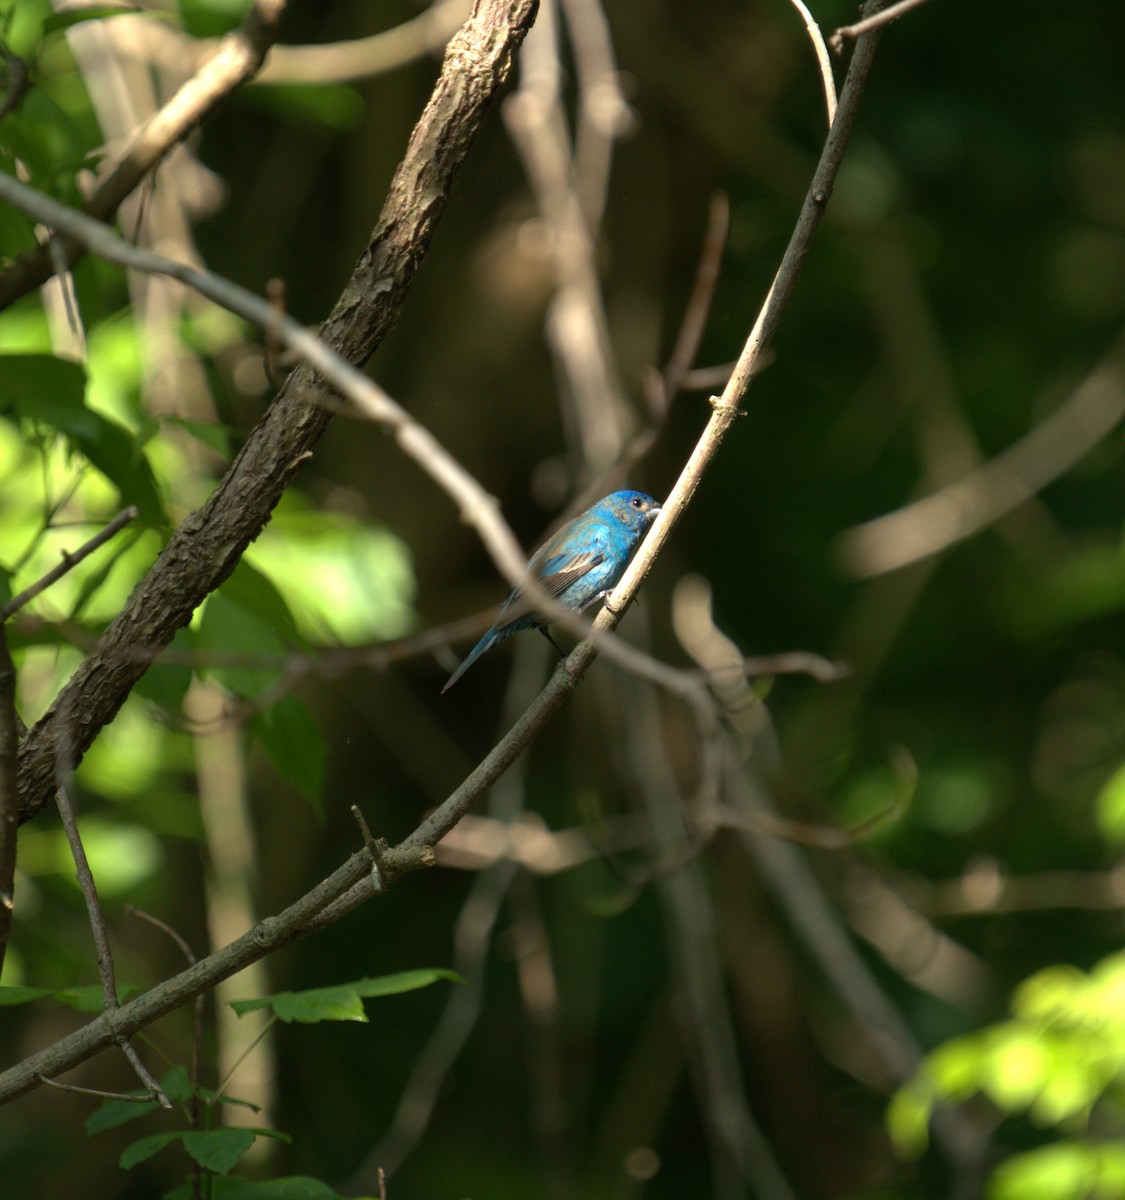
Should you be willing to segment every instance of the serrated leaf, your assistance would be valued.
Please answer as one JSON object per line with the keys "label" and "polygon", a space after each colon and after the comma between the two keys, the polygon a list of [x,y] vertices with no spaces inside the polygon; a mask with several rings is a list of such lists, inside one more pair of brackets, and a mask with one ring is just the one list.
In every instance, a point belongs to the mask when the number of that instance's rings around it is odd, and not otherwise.
{"label": "serrated leaf", "polygon": [[181,1130],[167,1133],[154,1134],[132,1143],[123,1151],[119,1159],[119,1164],[122,1168],[127,1170],[149,1159],[170,1144],[185,1136]]}
{"label": "serrated leaf", "polygon": [[250,724],[251,730],[279,774],[304,794],[320,812],[326,760],[326,745],[318,725],[306,706],[294,696],[286,696],[255,716]]}
{"label": "serrated leaf", "polygon": [[185,1150],[198,1164],[221,1175],[227,1175],[240,1158],[253,1144],[257,1136],[254,1130],[235,1127],[228,1127],[223,1129],[204,1131],[192,1131],[182,1135]]}
{"label": "serrated leaf", "polygon": [[240,1015],[269,1007],[279,1019],[289,1022],[315,1023],[325,1020],[367,1021],[362,1000],[403,993],[419,989],[439,981],[463,982],[456,973],[445,969],[419,969],[376,978],[367,978],[349,983],[297,992],[286,992],[270,996],[231,1002],[231,1007]]}

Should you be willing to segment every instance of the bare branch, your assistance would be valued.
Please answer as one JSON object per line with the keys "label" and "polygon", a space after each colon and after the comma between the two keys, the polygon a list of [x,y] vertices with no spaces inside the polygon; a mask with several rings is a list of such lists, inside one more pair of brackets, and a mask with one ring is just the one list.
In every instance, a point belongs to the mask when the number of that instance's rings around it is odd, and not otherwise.
{"label": "bare branch", "polygon": [[860,577],[884,574],[932,556],[976,534],[1033,497],[1089,453],[1125,419],[1125,337],[1120,337],[1103,360],[1054,412],[1001,454],[952,484],[895,511],[848,530],[840,539],[839,554],[848,572]]}
{"label": "bare branch", "polygon": [[[93,877],[78,828],[65,783],[60,783],[56,793],[56,803],[76,869],[76,874],[86,905],[95,947],[96,959],[102,988],[104,1013],[112,1028],[113,1015],[119,1007],[114,968],[108,933]],[[141,1060],[126,1035],[117,1035],[115,1040],[152,1098],[156,1098],[163,1108],[171,1110],[172,1104]]]}
{"label": "bare branch", "polygon": [[816,55],[821,76],[824,91],[828,126],[833,124],[838,103],[832,66],[827,47],[819,26],[802,0],[789,0],[802,16]]}
{"label": "bare branch", "polygon": [[882,27],[896,20],[906,12],[921,5],[926,0],[899,0],[887,8],[851,25],[838,27],[829,38],[829,44],[836,53],[842,53],[846,41],[854,40],[865,33]]}
{"label": "bare branch", "polygon": [[[317,370],[304,364],[291,375],[209,500],[175,531],[158,560],[103,635],[94,653],[79,666],[46,716],[28,734],[21,747],[21,817],[25,820],[40,809],[52,792],[60,714],[67,714],[66,742],[78,760],[103,725],[112,718],[147,665],[129,657],[136,647],[156,648],[166,645],[203,599],[230,574],[246,546],[262,530],[274,505],[330,422],[330,414],[319,402],[328,390]],[[473,17],[450,42],[439,79],[399,167],[369,245],[318,338],[303,331],[320,369],[329,361],[324,345],[350,363],[364,363],[386,334],[426,252],[454,178],[463,163],[533,15],[536,0],[479,0]],[[5,199],[16,181],[4,175]],[[511,553],[523,570],[523,555],[513,547]],[[404,444],[417,435],[402,433]],[[109,230],[101,233],[116,244]]]}
{"label": "bare branch", "polygon": [[[324,44],[275,44],[259,72],[249,81],[252,85],[317,84],[358,82],[394,70],[424,55],[439,52],[459,26],[470,16],[471,0],[437,0],[418,15],[391,28],[368,36]],[[220,39],[193,38],[164,23],[147,19],[137,22],[124,49],[148,63],[170,71],[196,70],[215,54]]]}
{"label": "bare branch", "polygon": [[[160,162],[171,149],[204,120],[219,102],[259,68],[275,36],[277,24],[287,0],[256,0],[245,22],[221,40],[217,52],[170,100],[135,132],[121,152],[105,169],[83,209],[98,220],[111,221],[121,203]],[[42,284],[57,270],[52,256],[58,251],[49,243],[21,256],[0,277],[0,310]],[[61,258],[71,267],[87,250],[81,241],[66,240]]]}
{"label": "bare branch", "polygon": [[17,835],[19,823],[17,769],[20,728],[15,705],[16,674],[8,643],[6,625],[0,621],[0,971],[2,969],[10,935],[14,906],[14,878],[17,856]]}
{"label": "bare branch", "polygon": [[0,623],[5,621],[71,570],[84,559],[111,539],[122,529],[140,514],[136,506],[129,506],[121,512],[98,533],[73,552],[62,551],[62,562],[34,583],[0,607]]}

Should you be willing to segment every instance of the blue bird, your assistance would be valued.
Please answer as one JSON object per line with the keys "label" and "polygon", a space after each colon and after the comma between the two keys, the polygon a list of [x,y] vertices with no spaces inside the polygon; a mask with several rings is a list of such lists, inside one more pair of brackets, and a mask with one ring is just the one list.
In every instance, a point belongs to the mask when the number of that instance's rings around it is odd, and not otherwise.
{"label": "blue bird", "polygon": [[[568,609],[579,613],[604,598],[620,580],[635,549],[662,507],[649,495],[634,491],[618,491],[606,497],[558,530],[532,557],[527,568],[538,577],[548,595]],[[441,689],[446,692],[481,655],[511,635],[527,628],[537,628],[559,649],[546,628],[547,620],[533,612],[520,611],[523,602],[519,588],[514,588],[502,606],[496,620]],[[505,617],[515,607],[519,615]]]}

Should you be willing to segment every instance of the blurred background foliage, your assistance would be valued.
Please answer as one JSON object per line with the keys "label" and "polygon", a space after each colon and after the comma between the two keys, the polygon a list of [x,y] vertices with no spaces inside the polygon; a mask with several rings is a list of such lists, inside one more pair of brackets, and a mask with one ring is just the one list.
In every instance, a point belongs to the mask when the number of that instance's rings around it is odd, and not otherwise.
{"label": "blurred background foliage", "polygon": [[[928,2],[886,31],[841,177],[767,368],[623,629],[661,659],[688,664],[673,622],[677,582],[700,575],[712,588],[715,623],[748,655],[805,650],[850,664],[840,682],[784,677],[763,686],[770,722],[750,765],[777,811],[808,829],[857,826],[902,798],[899,747],[917,764],[906,810],[845,848],[804,847],[779,858],[726,830],[677,863],[644,797],[693,794],[701,762],[690,715],[602,662],[490,801],[528,843],[554,829],[546,856],[514,866],[492,825],[440,870],[407,879],[344,921],[235,979],[207,1002],[205,1081],[253,1100],[292,1143],[259,1141],[239,1166],[245,1176],[312,1175],[348,1196],[376,1191],[375,1166],[393,1166],[393,1200],[441,1196],[1081,1197],[1125,1195],[1121,936],[1125,886],[1125,561],[1122,554],[1121,328],[1125,312],[1125,48],[1118,5]],[[376,835],[400,839],[468,773],[546,675],[546,645],[518,638],[440,696],[452,650],[374,668],[340,648],[367,646],[489,609],[505,590],[445,496],[376,428],[340,417],[245,560],[146,678],[77,770],[81,825],[113,935],[120,979],[146,989],[184,965],[172,941],[126,913],[130,904],[166,920],[202,955],[306,890],[360,845],[348,806],[359,804]],[[0,588],[22,589],[130,502],[143,517],[13,622],[21,716],[33,723],[155,557],[168,531],[206,497],[273,393],[259,332],[176,288],[84,259],[72,274],[77,328],[56,290],[30,296],[0,314]],[[729,197],[729,235],[696,366],[722,366],[737,355],[789,235],[824,133],[823,100],[806,31],[787,0],[610,0],[604,10],[629,113],[618,127],[596,258],[620,400],[605,409],[626,430],[645,424],[645,377],[669,359],[716,191]],[[408,302],[371,372],[491,490],[528,546],[590,481],[618,482],[590,450],[547,320],[555,287],[550,229],[525,174],[508,107],[494,112],[466,166]],[[392,71],[344,83],[248,85],[230,98],[122,214],[120,227],[258,291],[281,278],[290,312],[311,324],[327,313],[356,261],[437,69],[428,51]],[[0,0],[5,45],[30,63],[33,87],[0,125],[0,166],[70,203],[119,129],[106,80],[123,80],[139,114],[178,81],[141,29],[215,37],[239,21],[247,5],[205,0],[68,28],[45,0]],[[159,1155],[124,1172],[116,1159],[135,1131],[82,1132],[95,1102],[42,1087],[7,1110],[0,1134],[5,1193],[147,1198],[179,1184],[186,1159]],[[1059,414],[1033,494],[967,538],[883,574],[850,529],[968,476]],[[84,911],[58,821],[46,810],[20,832],[16,922],[3,982],[61,989],[97,979]],[[686,911],[703,913],[720,973],[727,1064],[769,1147],[732,1172],[717,1146],[715,1096],[684,1010],[694,968],[676,929]],[[369,1025],[275,1026],[240,1064],[257,1027],[225,1001],[429,967],[458,969],[469,984],[381,1000]],[[418,15],[409,0],[291,2],[280,41],[321,44],[387,30]],[[802,916],[812,887],[867,985],[902,1017],[900,1071],[888,1069],[880,1016],[846,1002]],[[677,396],[629,484],[666,495],[708,416],[706,388]],[[47,1002],[5,1009],[5,1065],[54,1040],[83,1018]],[[177,1012],[142,1039],[157,1074],[190,1059],[191,1014]],[[562,26],[564,106],[573,117],[583,50],[566,37],[601,5],[571,0]],[[1109,372],[1101,430],[1081,453],[1083,383]],[[104,1053],[69,1078],[90,1087],[133,1087],[124,1061]],[[3,262],[36,243],[30,222],[0,209]],[[852,4],[809,3],[825,31],[856,17]]]}

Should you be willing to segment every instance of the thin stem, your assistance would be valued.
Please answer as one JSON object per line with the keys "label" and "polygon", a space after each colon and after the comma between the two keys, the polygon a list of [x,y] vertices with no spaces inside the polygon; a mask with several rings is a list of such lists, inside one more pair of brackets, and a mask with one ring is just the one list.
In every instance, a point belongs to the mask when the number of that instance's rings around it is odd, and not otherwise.
{"label": "thin stem", "polygon": [[84,559],[111,539],[123,528],[138,517],[139,511],[136,506],[129,506],[121,512],[98,533],[73,552],[62,551],[62,562],[37,581],[12,598],[0,608],[0,623],[5,621],[71,570]]}
{"label": "thin stem", "polygon": [[18,813],[18,764],[19,726],[15,704],[16,674],[7,639],[5,624],[0,621],[0,972],[3,966],[11,929],[14,907],[14,877],[17,855]]}

